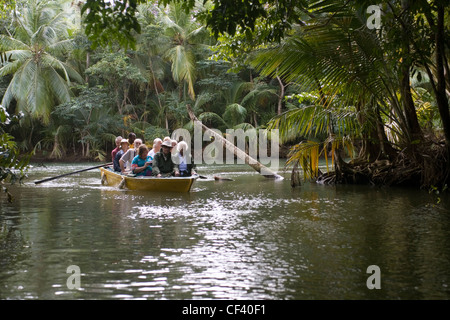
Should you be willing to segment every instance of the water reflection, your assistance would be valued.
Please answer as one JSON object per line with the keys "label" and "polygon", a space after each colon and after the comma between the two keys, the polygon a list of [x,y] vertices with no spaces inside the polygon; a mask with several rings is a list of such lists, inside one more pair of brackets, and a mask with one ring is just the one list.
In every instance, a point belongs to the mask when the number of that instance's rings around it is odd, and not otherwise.
{"label": "water reflection", "polygon": [[[25,299],[317,299],[449,299],[450,225],[447,202],[436,206],[426,193],[420,191],[343,186],[333,187],[305,184],[301,188],[292,190],[289,183],[264,179],[242,167],[237,166],[224,173],[225,168],[202,168],[206,175],[212,176],[216,171],[233,178],[234,182],[218,182],[211,179],[197,181],[190,194],[136,192],[101,186],[98,172],[63,178],[36,186],[31,182],[15,190],[17,201],[11,204],[2,203],[0,218],[0,298]],[[382,269],[382,290],[367,290],[367,267],[374,264]],[[81,290],[69,290],[66,285],[68,265],[78,265],[82,271]],[[70,166],[34,171],[35,178],[45,178],[51,172],[77,170]]]}

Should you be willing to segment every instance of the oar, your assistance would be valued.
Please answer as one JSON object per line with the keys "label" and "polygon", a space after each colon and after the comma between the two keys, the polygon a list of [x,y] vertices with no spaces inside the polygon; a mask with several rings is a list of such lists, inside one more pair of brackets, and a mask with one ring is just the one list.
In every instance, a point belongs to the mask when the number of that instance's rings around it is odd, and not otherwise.
{"label": "oar", "polygon": [[57,176],[41,180],[37,181],[35,181],[35,184],[38,184],[49,181],[59,178],[74,174],[86,171],[111,165],[114,163],[110,162],[112,163],[108,163],[84,169],[72,172]]}

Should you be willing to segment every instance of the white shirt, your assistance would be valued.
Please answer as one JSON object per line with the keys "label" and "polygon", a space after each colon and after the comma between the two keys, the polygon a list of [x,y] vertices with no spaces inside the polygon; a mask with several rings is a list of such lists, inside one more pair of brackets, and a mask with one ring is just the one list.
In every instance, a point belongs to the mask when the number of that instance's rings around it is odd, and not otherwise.
{"label": "white shirt", "polygon": [[131,170],[131,163],[134,158],[136,154],[136,150],[134,149],[130,149],[125,153],[124,153],[120,159],[121,160],[125,163],[125,166],[126,170]]}
{"label": "white shirt", "polygon": [[182,154],[178,154],[179,162],[179,170],[182,171],[187,171],[187,164],[186,157],[181,155]]}

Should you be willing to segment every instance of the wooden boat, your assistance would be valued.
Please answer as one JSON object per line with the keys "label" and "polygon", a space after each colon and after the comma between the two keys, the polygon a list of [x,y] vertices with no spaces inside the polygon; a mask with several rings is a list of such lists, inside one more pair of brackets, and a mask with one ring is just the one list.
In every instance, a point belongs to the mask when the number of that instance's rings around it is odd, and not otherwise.
{"label": "wooden boat", "polygon": [[136,177],[120,174],[112,171],[106,168],[100,168],[101,174],[101,180],[103,185],[112,186],[120,188],[126,188],[132,190],[160,191],[167,192],[189,192],[194,182],[199,176],[185,177],[171,177],[167,178],[147,177]]}

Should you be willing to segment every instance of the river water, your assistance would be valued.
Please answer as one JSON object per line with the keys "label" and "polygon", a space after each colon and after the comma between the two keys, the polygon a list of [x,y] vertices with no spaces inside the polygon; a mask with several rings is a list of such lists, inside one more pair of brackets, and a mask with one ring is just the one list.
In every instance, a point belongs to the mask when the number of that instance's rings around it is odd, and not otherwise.
{"label": "river water", "polygon": [[[295,189],[291,188],[288,173],[285,180],[277,181],[264,178],[245,165],[209,166],[199,167],[200,173],[209,179],[198,179],[189,194],[136,192],[102,186],[98,169],[35,185],[33,181],[96,165],[95,164],[47,164],[31,168],[24,185],[9,187],[15,201],[8,203],[3,194],[0,199],[0,299],[152,299],[156,300],[213,299],[295,300],[300,299],[450,299],[450,202],[447,195],[440,196],[423,191],[400,188],[381,188],[366,186],[328,186],[306,183]],[[213,175],[232,177],[233,181],[214,182]],[[78,274],[74,267],[79,269],[78,286],[72,275]],[[369,289],[370,284],[377,284],[380,288]],[[375,271],[368,266],[378,266]]]}

